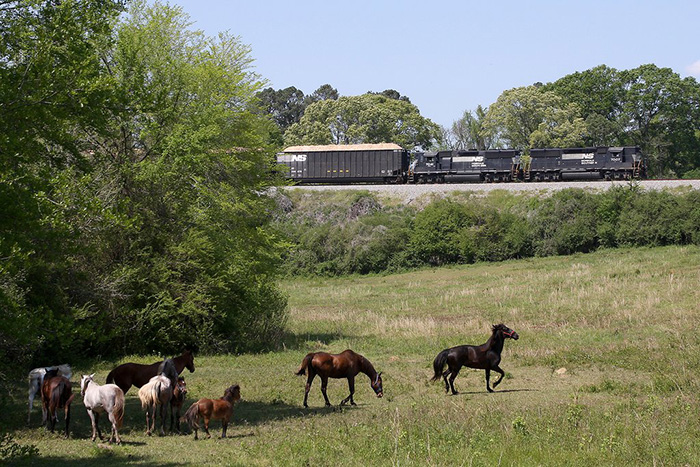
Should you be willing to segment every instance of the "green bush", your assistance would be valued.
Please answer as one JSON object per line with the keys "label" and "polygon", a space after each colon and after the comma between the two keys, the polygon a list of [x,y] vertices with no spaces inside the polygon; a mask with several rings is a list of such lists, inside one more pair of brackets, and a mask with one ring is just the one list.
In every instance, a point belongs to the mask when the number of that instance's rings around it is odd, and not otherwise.
{"label": "green bush", "polygon": [[340,194],[315,193],[313,197],[298,193],[284,206],[295,206],[278,217],[278,230],[285,232],[292,247],[285,259],[285,269],[288,274],[333,276],[337,275],[378,273],[419,267],[469,263],[477,261],[497,261],[535,256],[562,255],[593,251],[599,247],[637,246],[700,243],[700,191],[676,192],[643,191],[636,183],[614,186],[602,193],[593,193],[579,189],[565,189],[547,197],[514,195],[499,191],[483,198],[468,194],[456,194],[450,198],[432,201],[420,209],[380,203],[373,195],[365,191]]}

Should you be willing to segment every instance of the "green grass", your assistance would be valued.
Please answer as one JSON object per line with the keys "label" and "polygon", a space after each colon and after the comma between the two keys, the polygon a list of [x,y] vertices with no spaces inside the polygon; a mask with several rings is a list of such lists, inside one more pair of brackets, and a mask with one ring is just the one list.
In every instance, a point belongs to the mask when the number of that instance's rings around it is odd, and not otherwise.
{"label": "green grass", "polygon": [[[35,445],[41,454],[29,462],[36,465],[78,461],[85,465],[208,464],[247,465],[694,465],[700,457],[700,431],[697,369],[700,365],[700,341],[697,324],[700,312],[700,247],[670,247],[654,249],[609,250],[591,254],[427,270],[398,275],[336,279],[291,280],[282,285],[290,296],[289,332],[280,351],[263,354],[196,356],[196,373],[186,373],[190,402],[199,397],[220,397],[231,383],[240,383],[243,399],[236,409],[228,440],[220,440],[220,423],[213,422],[212,439],[196,441],[190,436],[145,437],[143,417],[133,388],[128,394],[122,447],[91,443],[89,421],[78,395],[74,403],[70,441],[39,428],[40,412],[35,408],[32,427],[26,427],[26,389],[19,385],[1,418],[16,442]],[[306,352],[320,350],[339,352],[347,347],[366,355],[383,374],[385,397],[377,400],[363,374],[357,377],[355,399],[359,407],[325,409],[317,379],[309,396],[310,409],[301,408],[305,378],[293,375]],[[441,383],[430,383],[432,358],[443,348],[464,343],[480,344],[487,339],[491,323],[503,322],[520,333],[520,340],[506,342],[502,364],[507,376],[494,394],[486,394],[483,371],[463,369],[455,383],[460,395],[446,396]],[[81,372],[96,372],[100,381],[117,362],[98,362],[75,371],[74,382]],[[347,395],[346,381],[330,380],[328,394],[334,405]]]}

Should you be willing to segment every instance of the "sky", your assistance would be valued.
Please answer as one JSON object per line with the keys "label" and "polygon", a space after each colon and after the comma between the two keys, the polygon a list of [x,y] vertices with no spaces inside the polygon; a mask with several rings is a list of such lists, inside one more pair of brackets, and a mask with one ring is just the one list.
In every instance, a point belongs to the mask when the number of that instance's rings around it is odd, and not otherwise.
{"label": "sky", "polygon": [[613,0],[558,1],[512,0],[355,1],[171,0],[169,4],[180,6],[193,22],[192,28],[202,30],[210,37],[227,30],[250,46],[254,69],[274,90],[294,86],[308,95],[325,83],[347,96],[393,89],[410,98],[424,116],[447,128],[466,111],[492,104],[503,91],[537,82],[551,82],[572,73],[604,64],[620,70],[651,63],[672,69],[682,77],[693,76],[700,79],[700,0],[621,1]]}

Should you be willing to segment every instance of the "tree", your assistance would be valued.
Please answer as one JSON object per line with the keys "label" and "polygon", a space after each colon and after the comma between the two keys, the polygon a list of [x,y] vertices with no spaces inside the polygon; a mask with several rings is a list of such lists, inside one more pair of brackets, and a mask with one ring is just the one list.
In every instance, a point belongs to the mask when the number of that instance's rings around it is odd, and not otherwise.
{"label": "tree", "polygon": [[421,147],[428,148],[440,137],[440,127],[428,119],[421,116],[417,107],[403,100],[397,100],[374,94],[366,94],[361,96],[341,97],[336,100],[327,100],[314,103],[307,108],[299,123],[291,126],[285,134],[285,145],[308,144],[347,144],[393,142],[407,148]]}
{"label": "tree", "polygon": [[270,115],[283,134],[292,124],[299,122],[307,105],[307,99],[302,91],[292,86],[275,91],[272,87],[261,90],[258,95],[263,112]]}
{"label": "tree", "polygon": [[338,91],[329,84],[322,85],[311,94],[306,97],[305,104],[307,106],[313,103],[325,100],[336,100],[340,97]]}
{"label": "tree", "polygon": [[3,206],[0,228],[0,353],[31,359],[59,352],[65,356],[88,353],[103,355],[128,352],[173,352],[190,343],[206,348],[231,350],[268,344],[284,324],[285,299],[274,284],[275,269],[284,244],[268,226],[267,214],[274,204],[263,192],[275,182],[269,169],[274,154],[265,148],[265,121],[253,111],[255,94],[263,85],[251,68],[250,48],[226,33],[212,39],[189,28],[190,23],[180,8],[134,1],[129,18],[120,19],[121,2],[67,0],[62,2],[20,1],[0,4],[0,130],[0,201]]}
{"label": "tree", "polygon": [[626,91],[621,119],[625,123],[626,143],[640,145],[649,158],[650,172],[659,175],[675,175],[700,166],[700,135],[697,130],[700,126],[700,86],[694,78],[690,77],[683,79],[669,68],[659,68],[652,64],[647,64],[626,72],[625,87]]}
{"label": "tree", "polygon": [[502,139],[506,146],[521,149],[527,149],[531,147],[564,146],[562,147],[582,145],[586,130],[584,122],[579,115],[579,110],[576,104],[568,103],[554,92],[542,90],[542,86],[529,86],[509,90],[502,93],[494,104],[489,107],[484,123],[485,134],[494,139]]}
{"label": "tree", "polygon": [[71,298],[72,286],[83,278],[74,274],[66,258],[80,247],[75,230],[63,217],[68,210],[79,211],[82,207],[61,205],[54,195],[56,185],[61,183],[68,167],[84,170],[87,165],[81,133],[84,127],[103,127],[110,80],[103,76],[99,53],[112,41],[112,28],[122,9],[121,1],[51,1],[5,0],[0,3],[0,162],[0,334],[0,357],[19,366],[36,357],[63,350],[69,356],[73,333],[71,309],[79,308]]}
{"label": "tree", "polygon": [[492,140],[484,129],[484,123],[486,116],[487,110],[480,105],[473,111],[465,111],[461,119],[453,122],[451,129],[451,133],[454,140],[454,147],[451,149],[488,149],[492,147]]}
{"label": "tree", "polygon": [[603,65],[587,70],[573,73],[545,86],[544,90],[551,90],[564,98],[567,102],[576,104],[580,111],[580,116],[585,120],[586,130],[585,144],[595,146],[609,146],[622,144],[623,139],[623,125],[621,121],[626,92],[625,85],[626,73]]}

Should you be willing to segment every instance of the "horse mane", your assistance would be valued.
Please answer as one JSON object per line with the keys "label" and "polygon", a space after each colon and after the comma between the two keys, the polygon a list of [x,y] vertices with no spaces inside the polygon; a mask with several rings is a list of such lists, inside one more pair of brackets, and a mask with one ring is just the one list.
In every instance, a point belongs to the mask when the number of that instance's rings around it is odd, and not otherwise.
{"label": "horse mane", "polygon": [[493,325],[492,326],[492,333],[494,333],[498,331],[499,330],[504,330],[502,329],[506,326],[502,323],[497,324]]}

